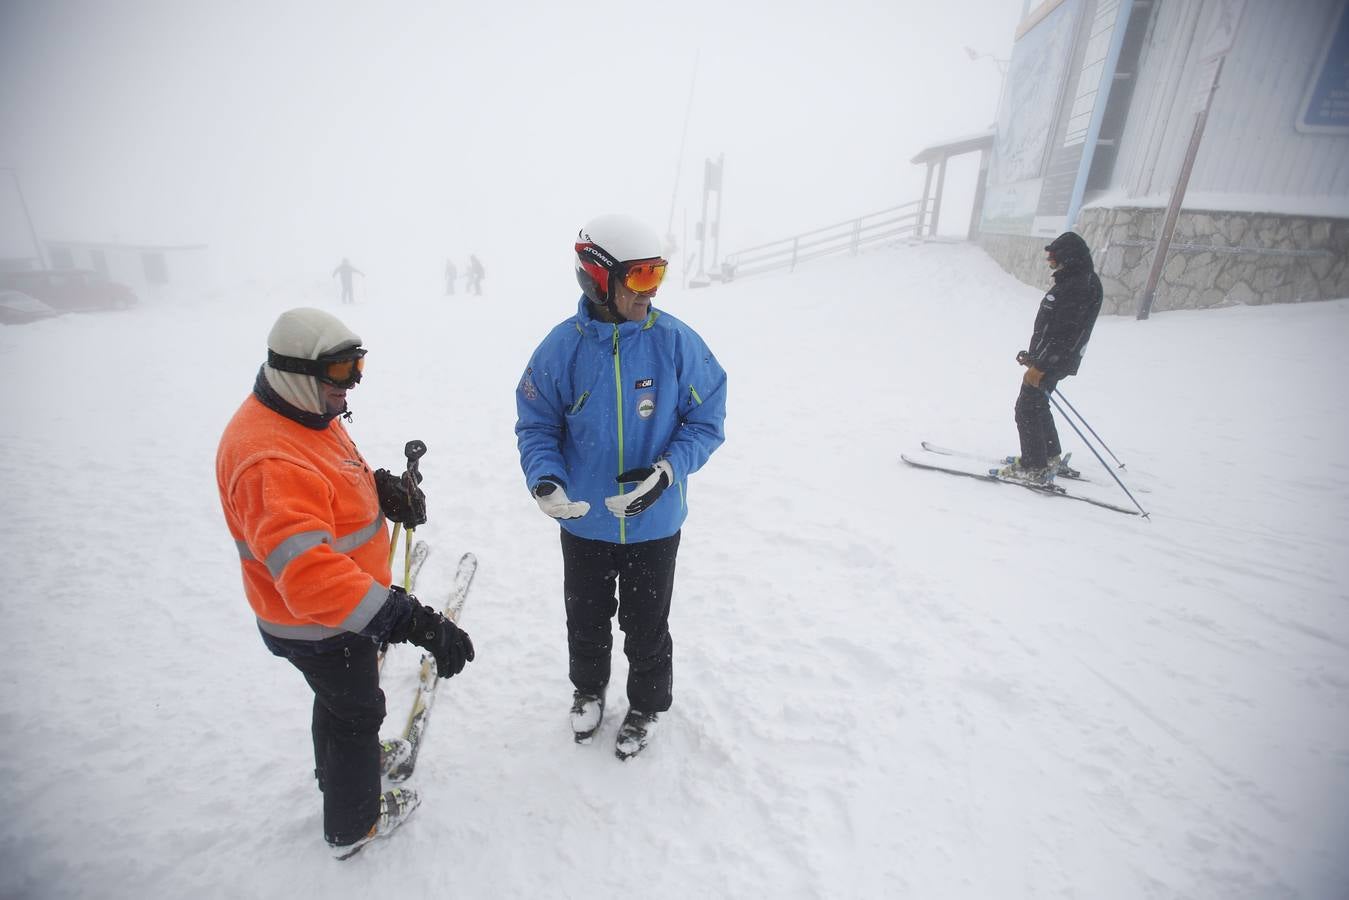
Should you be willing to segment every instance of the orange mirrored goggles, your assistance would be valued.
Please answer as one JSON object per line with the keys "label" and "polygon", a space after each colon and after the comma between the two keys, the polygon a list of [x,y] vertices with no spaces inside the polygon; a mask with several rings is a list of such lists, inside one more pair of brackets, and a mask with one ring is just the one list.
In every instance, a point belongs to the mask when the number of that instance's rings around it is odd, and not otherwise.
{"label": "orange mirrored goggles", "polygon": [[362,376],[364,367],[364,355],[366,351],[362,349],[360,356],[335,359],[327,359],[321,358],[317,362],[323,365],[322,373],[317,376],[320,380],[339,387],[350,387],[359,382]]}
{"label": "orange mirrored goggles", "polygon": [[342,388],[350,388],[360,382],[364,367],[364,358],[367,352],[364,348],[357,347],[344,350],[312,360],[280,355],[268,349],[268,365],[277,370],[312,376],[323,382]]}
{"label": "orange mirrored goggles", "polygon": [[623,272],[623,284],[630,290],[639,294],[645,294],[655,292],[662,282],[666,272],[667,261],[662,259],[640,261],[628,264]]}

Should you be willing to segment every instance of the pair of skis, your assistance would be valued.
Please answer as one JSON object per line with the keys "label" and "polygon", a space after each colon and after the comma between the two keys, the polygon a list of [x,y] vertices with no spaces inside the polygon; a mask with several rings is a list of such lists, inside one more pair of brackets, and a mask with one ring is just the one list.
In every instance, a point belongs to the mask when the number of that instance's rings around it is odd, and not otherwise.
{"label": "pair of skis", "polygon": [[[1128,515],[1140,515],[1140,510],[1132,509],[1080,493],[1070,493],[1064,486],[1054,483],[1034,484],[1001,476],[998,468],[990,468],[978,471],[972,471],[901,453],[901,460],[912,466],[990,482],[1015,484],[1041,494],[1080,501]],[[1006,464],[1008,459],[974,454],[943,447],[924,441],[921,445],[924,451],[939,457],[963,458],[1000,466]],[[1081,477],[1070,480],[1089,481]]]}
{"label": "pair of skis", "polygon": [[[417,689],[402,737],[410,744],[411,751],[407,759],[390,771],[387,777],[392,782],[402,782],[413,774],[430,715],[439,681],[435,659],[428,651],[421,656]],[[472,552],[466,552],[460,558],[446,604],[442,610],[444,616],[457,624],[462,614],[477,567],[477,558]],[[413,547],[409,562],[407,581],[409,593],[415,588],[416,577],[430,551],[425,541],[418,541]],[[385,652],[380,650],[379,665],[383,664]]]}

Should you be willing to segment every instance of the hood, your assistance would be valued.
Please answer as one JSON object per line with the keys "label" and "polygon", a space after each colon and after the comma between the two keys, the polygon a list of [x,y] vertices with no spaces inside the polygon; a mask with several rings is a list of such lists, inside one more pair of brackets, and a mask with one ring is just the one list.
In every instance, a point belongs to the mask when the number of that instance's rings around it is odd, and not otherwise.
{"label": "hood", "polygon": [[1084,268],[1093,269],[1091,253],[1085,241],[1077,233],[1069,231],[1062,234],[1043,248],[1053,254],[1062,269]]}
{"label": "hood", "polygon": [[[312,360],[340,350],[358,346],[362,343],[360,338],[332,314],[313,308],[296,308],[283,313],[277,320],[269,334],[267,344],[269,349],[280,355]],[[282,399],[301,410],[319,415],[326,415],[326,409],[320,393],[317,379],[312,376],[276,370],[268,365],[264,365],[263,372],[268,384]]]}

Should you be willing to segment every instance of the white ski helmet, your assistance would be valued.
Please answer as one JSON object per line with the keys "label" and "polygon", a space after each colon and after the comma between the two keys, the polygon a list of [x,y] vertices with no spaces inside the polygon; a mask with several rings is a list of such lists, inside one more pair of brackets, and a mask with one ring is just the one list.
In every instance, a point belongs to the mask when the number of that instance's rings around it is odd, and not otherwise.
{"label": "white ski helmet", "polygon": [[661,239],[655,230],[636,218],[623,214],[606,214],[591,219],[578,232],[575,246],[577,279],[585,294],[593,302],[605,306],[612,298],[612,284],[628,275],[635,262],[653,264],[643,268],[649,287],[637,289],[639,293],[655,290],[664,274],[666,261],[663,257]]}

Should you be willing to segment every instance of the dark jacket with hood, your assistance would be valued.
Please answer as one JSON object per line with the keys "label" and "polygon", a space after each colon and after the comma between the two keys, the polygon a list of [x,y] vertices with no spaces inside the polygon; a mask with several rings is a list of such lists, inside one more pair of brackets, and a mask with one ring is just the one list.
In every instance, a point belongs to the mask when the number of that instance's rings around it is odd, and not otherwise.
{"label": "dark jacket with hood", "polygon": [[1066,232],[1045,247],[1060,265],[1053,272],[1054,285],[1042,299],[1035,321],[1028,351],[1034,366],[1055,379],[1077,374],[1083,354],[1102,304],[1103,292],[1101,283],[1094,271],[1090,250],[1083,239],[1074,232]]}

